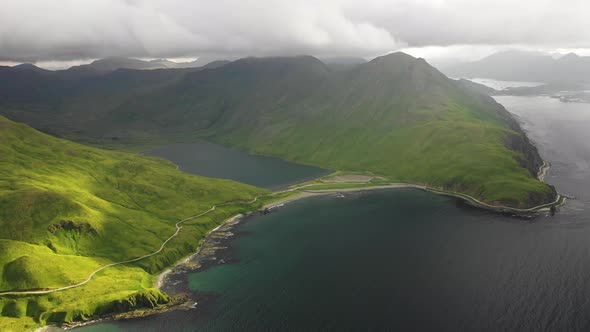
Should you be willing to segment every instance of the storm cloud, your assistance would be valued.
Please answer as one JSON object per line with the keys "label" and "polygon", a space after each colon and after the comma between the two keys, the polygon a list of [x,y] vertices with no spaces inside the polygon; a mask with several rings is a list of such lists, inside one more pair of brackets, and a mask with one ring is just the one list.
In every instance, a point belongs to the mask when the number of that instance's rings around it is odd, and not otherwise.
{"label": "storm cloud", "polygon": [[206,54],[233,56],[286,54],[351,55],[370,56],[407,48],[435,49],[441,45],[465,50],[465,46],[487,48],[496,45],[508,46],[513,45],[542,48],[590,48],[590,2],[581,0],[493,1],[458,0],[329,0],[325,1],[311,0],[199,0],[195,1],[181,0],[0,0],[0,61],[24,62],[89,59],[111,56],[158,58],[194,57]]}

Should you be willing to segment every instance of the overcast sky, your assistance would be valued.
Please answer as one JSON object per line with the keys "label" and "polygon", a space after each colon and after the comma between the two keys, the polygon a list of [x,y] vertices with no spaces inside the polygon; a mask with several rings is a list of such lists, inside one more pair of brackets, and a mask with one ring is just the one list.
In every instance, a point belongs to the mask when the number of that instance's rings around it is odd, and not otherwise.
{"label": "overcast sky", "polygon": [[549,51],[578,49],[579,53],[587,53],[590,48],[590,1],[585,0],[313,0],[0,0],[0,62],[23,62],[66,63],[111,56],[122,56],[146,58],[193,58],[203,55],[225,56],[310,54],[318,56],[353,55],[371,57],[398,50],[404,50],[435,62],[451,59],[471,59],[484,56],[498,49],[517,48]]}

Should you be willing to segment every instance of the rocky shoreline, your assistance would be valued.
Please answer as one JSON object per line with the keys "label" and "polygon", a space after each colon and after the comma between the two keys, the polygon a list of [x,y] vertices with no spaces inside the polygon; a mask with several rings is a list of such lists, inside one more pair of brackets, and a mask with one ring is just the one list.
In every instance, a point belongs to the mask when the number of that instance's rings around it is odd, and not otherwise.
{"label": "rocky shoreline", "polygon": [[234,262],[237,260],[232,256],[230,243],[235,236],[235,228],[242,222],[250,217],[267,214],[282,206],[288,202],[315,195],[306,193],[302,193],[283,201],[266,206],[259,210],[243,215],[237,215],[228,219],[209,233],[203,241],[197,252],[182,260],[172,267],[162,272],[158,277],[156,287],[170,296],[171,300],[169,303],[152,308],[141,308],[127,312],[106,314],[90,321],[74,322],[60,326],[46,326],[39,328],[35,332],[49,332],[57,330],[67,330],[111,320],[122,320],[140,318],[176,310],[189,310],[194,309],[200,304],[215,300],[219,296],[211,292],[191,291],[188,285],[188,274],[205,270],[216,265]]}
{"label": "rocky shoreline", "polygon": [[235,234],[234,228],[243,220],[242,214],[231,218],[215,229],[211,231],[205,239],[197,252],[177,264],[164,272],[159,276],[157,287],[164,292],[173,296],[180,294],[186,294],[188,289],[188,281],[186,277],[188,273],[193,273],[205,270],[213,266],[226,263],[234,262],[236,260],[231,257],[229,242]]}
{"label": "rocky shoreline", "polygon": [[[297,195],[288,197],[284,200],[265,206],[261,209],[244,215],[237,215],[230,218],[214,229],[206,236],[199,248],[196,252],[160,274],[157,281],[157,288],[166,293],[172,296],[186,295],[195,295],[199,296],[202,292],[189,291],[188,282],[186,276],[190,273],[194,273],[203,271],[217,265],[238,262],[233,254],[230,244],[237,234],[235,229],[241,223],[252,217],[268,214],[283,206],[287,203],[307,197],[331,194],[337,193],[311,193],[299,192]],[[193,300],[190,296],[189,302]],[[210,297],[209,293],[206,297]]]}
{"label": "rocky shoreline", "polygon": [[[209,292],[191,291],[188,286],[188,274],[201,271],[216,265],[233,262],[230,251],[229,243],[234,235],[233,229],[243,220],[244,216],[239,215],[231,218],[210,232],[197,252],[181,261],[171,268],[161,273],[158,279],[157,288],[165,292],[170,296],[171,300],[168,304],[158,306],[154,308],[144,308],[122,313],[113,313],[104,315],[92,320],[83,322],[74,322],[60,326],[46,326],[39,328],[35,332],[50,332],[60,330],[69,330],[106,321],[122,320],[148,317],[152,315],[165,313],[174,310],[186,310],[195,309],[198,303],[206,302],[215,299],[216,295]],[[258,211],[247,215],[255,215],[265,213]]]}

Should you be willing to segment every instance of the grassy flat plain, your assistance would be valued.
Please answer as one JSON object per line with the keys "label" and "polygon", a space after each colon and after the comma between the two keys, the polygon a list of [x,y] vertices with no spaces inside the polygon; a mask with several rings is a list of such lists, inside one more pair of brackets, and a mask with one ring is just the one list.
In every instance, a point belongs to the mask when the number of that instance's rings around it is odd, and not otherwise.
{"label": "grassy flat plain", "polygon": [[[84,281],[92,271],[105,264],[137,257],[157,250],[165,239],[175,232],[175,223],[184,218],[204,212],[217,203],[247,201],[268,191],[226,180],[211,179],[182,173],[171,163],[160,159],[87,147],[38,132],[29,127],[0,117],[0,291],[57,288]],[[45,295],[0,296],[0,331],[31,329],[39,325],[68,322],[107,312],[128,310],[134,307],[151,306],[168,302],[168,296],[153,288],[155,273],[195,250],[206,233],[230,216],[259,207],[264,203],[260,201],[252,204],[235,204],[223,206],[204,216],[185,222],[179,235],[171,240],[161,253],[133,264],[118,266],[104,270],[84,286]]]}

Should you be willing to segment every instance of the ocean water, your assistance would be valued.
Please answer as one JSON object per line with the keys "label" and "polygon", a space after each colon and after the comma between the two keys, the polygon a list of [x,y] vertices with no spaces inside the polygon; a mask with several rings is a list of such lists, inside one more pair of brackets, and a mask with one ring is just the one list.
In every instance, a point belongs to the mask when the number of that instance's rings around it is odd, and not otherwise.
{"label": "ocean water", "polygon": [[504,90],[508,88],[525,87],[534,87],[543,85],[546,83],[538,82],[533,82],[511,81],[507,81],[499,80],[484,78],[472,78],[468,79],[476,83],[482,84],[488,86],[497,90]]}
{"label": "ocean water", "polygon": [[498,101],[515,114],[552,168],[546,179],[561,192],[575,197],[554,216],[541,216],[531,220],[511,218],[468,207],[454,199],[410,189],[386,190],[307,199],[290,203],[271,214],[249,218],[237,227],[231,246],[236,263],[216,266],[203,272],[186,274],[190,288],[202,295],[195,309],[174,311],[141,319],[101,323],[77,329],[83,331],[350,331],[367,330],[426,331],[590,331],[590,152],[590,104],[564,103],[547,97],[497,97]]}

